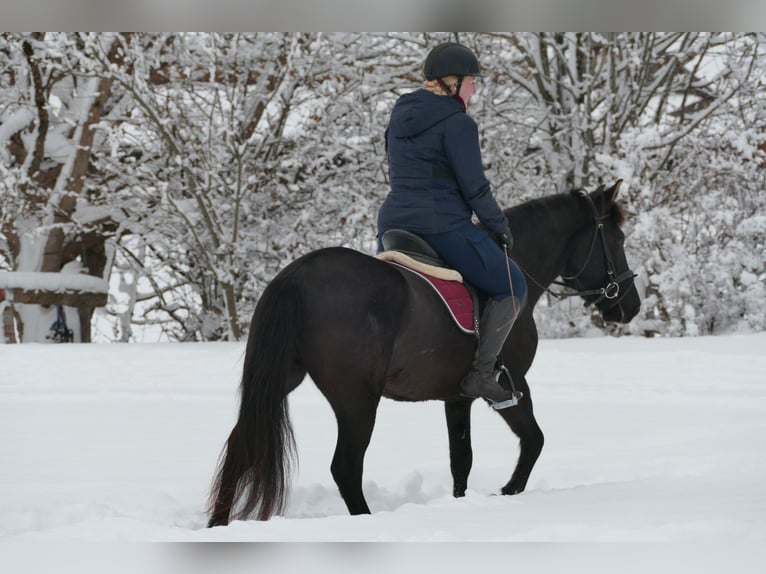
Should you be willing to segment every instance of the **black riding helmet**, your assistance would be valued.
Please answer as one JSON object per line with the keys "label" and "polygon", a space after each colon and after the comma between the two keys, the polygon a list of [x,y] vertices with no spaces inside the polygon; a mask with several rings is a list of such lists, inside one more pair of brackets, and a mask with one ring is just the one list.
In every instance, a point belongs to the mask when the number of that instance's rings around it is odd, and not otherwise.
{"label": "black riding helmet", "polygon": [[467,46],[454,42],[447,42],[435,46],[428,54],[425,61],[423,70],[426,80],[437,80],[446,92],[450,91],[441,79],[446,76],[454,75],[458,77],[457,93],[460,91],[460,87],[465,76],[483,77],[478,59],[474,53]]}
{"label": "black riding helmet", "polygon": [[481,77],[479,61],[475,54],[467,47],[461,44],[453,42],[446,42],[436,46],[428,53],[424,65],[424,75],[427,80],[432,80],[451,75],[463,76],[467,75]]}

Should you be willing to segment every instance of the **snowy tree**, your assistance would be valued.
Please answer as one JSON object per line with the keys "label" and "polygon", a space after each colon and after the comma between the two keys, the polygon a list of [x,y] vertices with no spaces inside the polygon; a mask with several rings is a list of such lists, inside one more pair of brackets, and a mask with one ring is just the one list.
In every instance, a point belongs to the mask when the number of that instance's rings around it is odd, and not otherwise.
{"label": "snowy tree", "polygon": [[[361,43],[359,37],[339,34],[175,34],[160,38],[132,34],[123,49],[137,55],[131,68],[114,73],[104,64],[101,69],[130,95],[136,105],[119,129],[131,134],[142,154],[128,169],[112,160],[111,174],[123,183],[132,178],[131,188],[151,210],[141,220],[141,228],[131,227],[136,235],[123,242],[119,265],[128,265],[152,288],[146,293],[134,289],[133,300],[142,300],[142,320],[159,322],[177,340],[241,339],[257,296],[271,277],[297,254],[328,244],[372,245],[374,212],[383,192],[371,189],[380,185],[382,129],[374,127],[380,92],[390,80],[390,73],[382,74],[376,60],[390,52],[397,42],[384,34]],[[128,304],[127,311],[134,312],[137,306]]]}
{"label": "snowy tree", "polygon": [[[112,278],[106,313],[97,315],[103,338],[132,341],[134,328],[158,328],[171,340],[238,340],[245,335],[250,314],[262,289],[280,268],[306,252],[332,244],[373,252],[377,211],[388,189],[383,134],[395,98],[420,86],[424,55],[440,41],[462,41],[478,54],[486,75],[469,111],[478,122],[487,175],[502,206],[556,192],[624,179],[622,198],[628,211],[628,257],[641,276],[638,285],[645,301],[640,319],[614,332],[680,335],[766,328],[762,302],[766,287],[764,232],[766,111],[762,94],[766,70],[763,34],[703,33],[578,33],[265,33],[1,34],[0,44],[0,272],[46,272],[104,280]],[[539,304],[538,321],[546,336],[565,336],[607,327],[572,303],[547,306]],[[24,340],[44,340],[54,307],[15,305],[27,327]],[[95,301],[84,292],[65,309],[81,340],[87,340]]]}
{"label": "snowy tree", "polygon": [[[0,38],[0,50],[6,55],[0,88],[2,107],[0,130],[3,204],[1,209],[3,267],[16,271],[61,274],[61,283],[51,289],[64,289],[73,284],[65,278],[82,273],[100,278],[108,274],[105,240],[113,225],[111,217],[104,212],[97,214],[86,208],[98,191],[87,186],[92,153],[100,145],[98,128],[112,95],[110,81],[94,75],[79,55],[85,37],[77,34],[34,33],[30,34],[3,34]],[[66,301],[49,292],[40,294],[27,293],[18,306],[26,331],[25,340],[39,340],[45,337],[50,304],[56,302],[76,307],[76,329],[79,340],[90,341],[90,321],[95,306],[103,305],[100,294],[95,297],[70,295]],[[106,63],[115,67],[122,65],[124,54],[117,50],[112,34],[98,35]]]}
{"label": "snowy tree", "polygon": [[[514,197],[592,185],[619,177],[626,181],[629,221],[641,221],[628,255],[645,273],[640,287],[647,289],[643,319],[625,328],[678,334],[712,332],[744,321],[752,328],[762,328],[753,295],[763,289],[764,276],[751,262],[764,259],[756,241],[751,252],[743,243],[737,258],[725,257],[720,249],[735,232],[713,219],[723,210],[730,223],[763,212],[763,171],[756,156],[763,141],[763,98],[758,96],[764,74],[763,35],[700,33],[532,33],[479,35],[472,40],[490,54],[491,88],[482,111],[492,118],[502,118],[485,139],[485,155],[494,169],[494,182],[501,184],[500,197],[508,195],[502,186],[509,186]],[[549,333],[571,333],[561,313],[552,313]],[[658,248],[667,232],[674,247],[672,253]],[[726,260],[748,262],[746,269],[734,269],[721,263]],[[750,303],[735,304],[731,298],[736,291]],[[503,136],[510,131],[516,143]],[[580,333],[588,325],[579,320]],[[739,278],[744,271],[746,289]],[[502,122],[511,130],[497,129]]]}

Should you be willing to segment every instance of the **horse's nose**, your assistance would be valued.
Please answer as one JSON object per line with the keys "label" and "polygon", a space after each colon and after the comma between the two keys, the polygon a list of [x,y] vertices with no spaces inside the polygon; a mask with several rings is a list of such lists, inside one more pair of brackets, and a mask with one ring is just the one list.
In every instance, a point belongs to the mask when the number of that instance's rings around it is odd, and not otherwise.
{"label": "horse's nose", "polygon": [[624,324],[626,324],[633,320],[640,311],[640,300],[636,304],[630,305],[621,305],[620,307],[622,312],[623,318],[621,322]]}

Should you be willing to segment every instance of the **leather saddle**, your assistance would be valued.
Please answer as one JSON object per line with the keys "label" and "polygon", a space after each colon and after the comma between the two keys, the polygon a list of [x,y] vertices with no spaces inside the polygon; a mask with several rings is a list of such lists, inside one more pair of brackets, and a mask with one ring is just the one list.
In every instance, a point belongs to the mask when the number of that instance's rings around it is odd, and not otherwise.
{"label": "leather saddle", "polygon": [[395,251],[404,253],[416,260],[429,265],[444,268],[450,267],[444,262],[427,242],[419,236],[413,233],[404,230],[396,229],[385,231],[381,239],[384,249],[388,251]]}
{"label": "leather saddle", "polygon": [[[398,229],[387,230],[382,236],[381,240],[384,250],[378,257],[404,266],[426,278],[439,293],[461,329],[467,332],[477,332],[478,322],[481,308],[486,301],[486,297],[481,297],[476,289],[464,282],[460,273],[449,267],[423,238],[413,233]],[[389,256],[389,254],[403,254],[421,265],[415,265],[410,262]],[[465,315],[468,306],[473,307]]]}

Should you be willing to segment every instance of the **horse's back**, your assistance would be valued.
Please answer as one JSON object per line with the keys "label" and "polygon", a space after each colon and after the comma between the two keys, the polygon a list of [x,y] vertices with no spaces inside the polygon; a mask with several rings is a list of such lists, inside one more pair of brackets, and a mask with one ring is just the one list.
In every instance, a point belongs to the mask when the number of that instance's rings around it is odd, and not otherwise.
{"label": "horse's back", "polygon": [[402,304],[406,285],[399,273],[389,265],[369,255],[345,247],[328,247],[311,252],[294,261],[279,274],[289,276],[294,284],[299,284],[303,294],[304,302],[312,312],[329,314],[334,317],[350,315],[357,321],[361,313],[379,314],[381,307],[385,307],[387,312],[396,311],[397,306]]}

